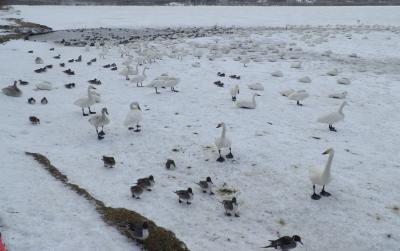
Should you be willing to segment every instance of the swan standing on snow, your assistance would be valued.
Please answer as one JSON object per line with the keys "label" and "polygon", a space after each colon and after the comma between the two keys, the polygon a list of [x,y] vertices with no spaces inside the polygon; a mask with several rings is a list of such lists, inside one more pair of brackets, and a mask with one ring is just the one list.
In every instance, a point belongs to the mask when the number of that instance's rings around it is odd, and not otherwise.
{"label": "swan standing on snow", "polygon": [[262,96],[256,93],[254,95],[253,93],[252,101],[244,100],[242,100],[236,101],[236,106],[239,108],[250,109],[254,109],[256,108],[256,104],[255,97],[258,96]]}
{"label": "swan standing on snow", "polygon": [[127,115],[125,121],[124,120],[124,125],[128,127],[129,130],[133,130],[134,128],[134,126],[136,126],[136,130],[133,131],[138,132],[139,132],[141,127],[139,124],[142,120],[142,114],[140,106],[138,102],[132,102],[130,105],[130,109],[131,109]]}
{"label": "swan standing on snow", "polygon": [[222,131],[221,136],[216,138],[215,140],[215,144],[217,148],[219,153],[219,157],[216,161],[221,162],[225,161],[221,154],[221,149],[225,148],[229,148],[229,154],[226,155],[226,158],[230,159],[234,157],[233,156],[231,152],[231,141],[230,139],[226,137],[226,127],[225,123],[221,122],[223,123],[219,123],[216,128],[218,128],[222,127]]}
{"label": "swan standing on snow", "polygon": [[[96,88],[92,86],[88,86],[88,91],[87,89],[88,95],[88,97],[81,98],[75,101],[74,104],[80,107],[81,107],[83,116],[87,116],[90,114],[94,114],[97,112],[92,112],[90,108],[90,107],[96,103],[96,99],[95,95],[92,90],[95,90]],[[89,112],[89,114],[85,114],[84,109],[84,108],[88,108]]]}
{"label": "swan standing on snow", "polygon": [[236,84],[230,87],[230,93],[232,97],[232,101],[236,101],[236,97],[238,93],[239,95],[239,86]]}
{"label": "swan standing on snow", "polygon": [[175,86],[179,84],[180,80],[179,78],[173,77],[166,77],[164,82],[163,87],[170,87],[172,92],[180,92],[177,90],[175,90]]}
{"label": "swan standing on snow", "polygon": [[347,95],[347,91],[342,91],[344,92],[330,94],[328,97],[330,98],[341,99],[345,99]]}
{"label": "swan standing on snow", "polygon": [[13,97],[20,97],[22,95],[22,91],[17,87],[17,81],[14,81],[14,84],[6,87],[2,89],[2,91],[5,95]]}
{"label": "swan standing on snow", "polygon": [[346,103],[348,102],[344,101],[337,112],[332,112],[323,116],[322,116],[317,120],[318,122],[328,124],[329,126],[330,131],[336,131],[336,130],[333,126],[333,124],[337,123],[345,119],[344,118],[343,107],[348,104]]}
{"label": "swan standing on snow", "polygon": [[296,91],[290,94],[288,97],[290,100],[294,100],[296,101],[298,106],[304,106],[299,102],[305,99],[309,96],[308,92],[304,90],[298,90],[300,91]]}
{"label": "swan standing on snow", "polygon": [[132,78],[131,81],[132,83],[136,83],[137,85],[137,87],[139,87],[139,83],[140,83],[140,87],[143,87],[143,81],[145,81],[147,77],[145,71],[150,68],[146,67],[144,67],[141,75],[138,75]]}
{"label": "swan standing on snow", "polygon": [[[89,119],[89,123],[95,127],[98,137],[99,140],[103,139],[105,134],[103,128],[105,125],[109,124],[110,121],[106,114],[108,115],[108,113],[107,108],[103,108],[101,112],[101,115],[96,115]],[[101,130],[99,133],[98,128],[102,127],[101,128]]]}
{"label": "swan standing on snow", "polygon": [[[309,176],[311,181],[313,185],[313,193],[311,197],[314,200],[318,200],[322,197],[320,195],[328,197],[329,196],[331,196],[331,194],[325,191],[325,186],[329,184],[331,180],[331,173],[330,173],[332,162],[334,155],[334,151],[331,147],[321,154],[324,154],[322,155],[329,154],[329,157],[324,169],[313,167],[309,169]],[[315,192],[315,185],[319,185],[324,187],[322,189],[319,196]]]}
{"label": "swan standing on snow", "polygon": [[127,66],[120,71],[120,75],[125,76],[126,80],[129,80],[129,75],[134,75],[133,72],[134,74],[132,67],[129,65]]}

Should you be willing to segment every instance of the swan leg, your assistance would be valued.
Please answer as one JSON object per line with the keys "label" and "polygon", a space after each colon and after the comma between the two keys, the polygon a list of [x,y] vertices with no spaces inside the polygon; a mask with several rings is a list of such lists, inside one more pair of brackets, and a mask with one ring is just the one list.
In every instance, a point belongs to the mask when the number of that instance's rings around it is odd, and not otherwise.
{"label": "swan leg", "polygon": [[315,185],[313,185],[313,193],[311,197],[313,200],[318,200],[322,197],[321,196],[316,194],[315,191]]}
{"label": "swan leg", "polygon": [[331,125],[329,125],[330,132],[331,131],[337,132],[336,131],[336,129]]}
{"label": "swan leg", "polygon": [[320,194],[322,196],[328,197],[332,195],[330,193],[325,191],[325,186],[324,185],[321,191]]}
{"label": "swan leg", "polygon": [[236,97],[234,96],[232,96],[232,101],[236,101]]}
{"label": "swan leg", "polygon": [[223,162],[226,160],[222,157],[221,152],[221,150],[218,150],[219,154],[219,158],[216,160],[219,162]]}
{"label": "swan leg", "polygon": [[160,94],[160,91],[159,93],[157,87],[155,87],[156,93],[156,94]]}
{"label": "swan leg", "polygon": [[90,108],[91,107],[88,107],[90,115],[91,114],[96,114],[96,112],[92,112]]}
{"label": "swan leg", "polygon": [[183,202],[179,199],[181,198],[178,199],[179,203],[181,203]]}
{"label": "swan leg", "polygon": [[84,111],[84,108],[82,108],[82,112],[83,116],[88,116],[90,114],[86,114]]}
{"label": "swan leg", "polygon": [[105,134],[104,129],[103,131],[103,127],[102,125],[102,130],[98,133],[99,135],[104,136]]}
{"label": "swan leg", "polygon": [[298,106],[303,106],[298,100],[297,103]]}
{"label": "swan leg", "polygon": [[174,87],[171,87],[171,91],[176,92],[180,92],[176,90],[175,91]]}
{"label": "swan leg", "polygon": [[229,154],[226,155],[226,158],[230,159],[234,157],[233,156],[231,152],[231,148],[229,148]]}
{"label": "swan leg", "polygon": [[136,126],[136,130],[133,131],[137,132],[140,132],[141,131],[140,127],[141,126],[137,124]]}

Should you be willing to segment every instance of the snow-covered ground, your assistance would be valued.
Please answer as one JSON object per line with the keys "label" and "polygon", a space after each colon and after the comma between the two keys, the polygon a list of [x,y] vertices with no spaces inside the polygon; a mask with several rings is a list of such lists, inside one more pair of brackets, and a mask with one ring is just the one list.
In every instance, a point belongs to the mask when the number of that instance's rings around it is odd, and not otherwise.
{"label": "snow-covered ground", "polygon": [[[164,88],[158,96],[149,88],[138,88],[119,74],[101,66],[115,62],[121,70],[123,61],[116,46],[112,46],[105,59],[99,59],[100,49],[91,48],[87,53],[83,48],[65,47],[53,43],[12,40],[0,48],[0,70],[2,87],[18,79],[29,80],[29,86],[21,86],[23,98],[13,98],[0,94],[3,121],[0,132],[3,161],[0,178],[1,230],[7,243],[15,250],[68,250],[72,247],[82,250],[131,250],[130,243],[101,222],[95,211],[82,200],[55,182],[23,152],[28,151],[43,153],[74,183],[79,184],[108,205],[135,210],[172,231],[193,250],[258,250],[279,232],[284,235],[300,234],[305,244],[297,250],[353,250],[399,250],[400,236],[400,213],[392,208],[400,204],[398,177],[400,173],[398,158],[400,107],[400,51],[395,49],[400,40],[399,27],[351,27],[298,27],[286,30],[251,29],[233,34],[193,39],[182,39],[136,43],[159,51],[162,59],[148,65],[148,79],[144,84],[165,72],[182,79],[176,94]],[[104,26],[124,26],[145,16],[146,12],[131,13],[134,19],[123,19],[121,7],[23,7],[18,7],[27,20],[62,29],[68,28]],[[94,129],[73,102],[86,94],[87,80],[99,78],[104,83],[96,87],[102,95],[102,103],[94,106],[95,112],[106,106],[110,114],[111,124],[105,128],[105,140],[98,140]],[[324,8],[337,14],[317,12],[318,8],[311,8],[315,15],[333,17],[323,22],[354,25],[358,18],[363,22],[369,14],[376,16],[367,20],[381,24],[396,24],[396,19],[388,8]],[[310,199],[312,188],[308,176],[308,167],[315,165],[324,166],[326,159],[321,153],[330,146],[336,150],[332,169],[333,181],[326,189],[334,195],[316,202]],[[219,201],[228,198],[218,193],[214,196],[202,194],[195,183],[209,175],[218,189],[224,184],[237,190],[241,218],[226,217]],[[284,25],[290,23],[273,11],[281,8],[250,8],[248,13],[240,13],[243,26],[254,25]],[[349,106],[344,109],[345,121],[337,126],[338,133],[330,132],[326,126],[315,122],[318,116],[337,109],[342,101],[328,98],[329,93],[347,91]],[[252,94],[246,84],[261,82],[266,90],[258,92],[256,110],[243,110],[236,108],[229,95],[229,86],[236,83],[241,87],[238,99],[248,99]],[[217,154],[213,141],[220,131],[214,127],[223,120],[228,126],[227,134],[232,140],[233,161],[216,162]],[[131,101],[138,101],[142,107],[144,119],[141,133],[130,132],[122,125]],[[154,12],[168,10],[170,14],[131,26],[159,26],[169,15],[167,25],[178,25],[187,18],[174,20],[176,16],[189,15],[181,8],[156,8]],[[138,200],[131,199],[129,188],[136,179],[153,174],[157,185]],[[302,108],[278,93],[289,88],[306,90],[311,94]],[[180,205],[173,191],[191,186],[196,194],[192,205]],[[227,14],[224,22],[211,22],[217,9],[209,8],[199,25],[227,24],[234,16]],[[32,71],[40,67],[33,62],[38,55],[54,67],[46,73],[38,74]],[[57,89],[50,91],[35,91],[33,86],[43,80],[50,81]],[[113,155],[117,161],[115,169],[104,169],[101,155]],[[32,96],[38,101],[46,95],[50,104],[28,105],[26,100]],[[258,57],[260,62],[251,61],[246,68],[234,57]],[[35,16],[39,9],[48,13],[55,9],[66,10],[57,16]],[[65,69],[57,65],[80,55],[84,58],[82,63],[68,63]],[[177,163],[177,170],[165,170],[164,163],[169,157]],[[81,12],[82,20],[74,21],[66,13],[72,9]],[[217,72],[241,75],[241,80],[217,77]],[[39,117],[42,124],[33,127],[27,119],[32,115]],[[342,77],[350,78],[351,85],[338,85],[335,80]],[[306,24],[320,25],[322,20],[310,15]],[[221,53],[223,46],[242,45],[226,54]],[[60,239],[63,234],[76,239],[73,246]],[[192,55],[193,50],[201,50],[204,56],[199,60]],[[298,78],[309,76],[313,83],[299,83]],[[327,76],[327,72],[335,68],[339,70],[339,76]],[[69,77],[61,71],[70,68],[77,74]],[[257,11],[274,13],[268,23],[268,15],[255,15]],[[104,23],[104,15],[122,19]],[[212,47],[218,52],[211,62],[208,58]],[[290,68],[291,63],[301,61],[302,69]],[[76,89],[66,89],[63,85],[72,82],[77,84]],[[271,73],[279,69],[284,77],[272,77]],[[226,87],[220,88],[212,83],[217,80],[224,82]],[[329,58],[320,55],[327,50],[333,50]],[[86,62],[95,57],[98,61],[87,67]],[[191,67],[192,62],[200,62],[201,68]],[[131,55],[138,56],[134,49],[130,49]],[[301,12],[309,12],[304,8],[295,8]],[[62,60],[52,59],[60,53]],[[229,24],[240,25],[236,19]],[[355,52],[359,58],[348,57]]]}

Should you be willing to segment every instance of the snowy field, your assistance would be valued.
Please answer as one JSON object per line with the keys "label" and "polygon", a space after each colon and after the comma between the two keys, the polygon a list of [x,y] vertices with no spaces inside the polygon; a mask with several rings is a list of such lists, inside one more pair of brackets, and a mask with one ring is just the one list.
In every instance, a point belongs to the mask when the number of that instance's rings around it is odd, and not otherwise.
{"label": "snowy field", "polygon": [[[400,108],[400,26],[400,16],[396,7],[266,8],[201,7],[197,8],[175,7],[46,7],[17,6],[23,18],[59,29],[91,27],[140,27],[234,25],[259,27],[238,30],[232,34],[212,35],[200,38],[180,38],[172,40],[137,41],[124,46],[123,50],[137,60],[150,54],[158,56],[155,62],[143,64],[148,67],[145,86],[164,72],[180,79],[176,93],[164,88],[158,96],[152,87],[139,88],[119,74],[128,56],[121,57],[121,47],[111,41],[98,48],[67,47],[51,42],[12,41],[0,46],[0,80],[2,88],[19,79],[29,81],[29,85],[19,87],[24,94],[18,99],[0,94],[3,121],[0,132],[2,159],[0,178],[0,232],[11,250],[135,250],[135,245],[104,224],[93,208],[72,192],[65,189],[22,152],[29,151],[44,154],[73,182],[80,185],[109,206],[127,208],[138,212],[173,232],[192,250],[258,250],[277,235],[301,235],[304,245],[295,250],[330,251],[400,250],[400,192],[399,134]],[[105,138],[99,142],[95,130],[73,101],[86,95],[89,79],[100,79],[103,85],[95,86],[101,95],[101,102],[92,107],[98,114],[103,106],[108,108],[111,124],[105,127]],[[326,188],[333,196],[311,201],[312,185],[308,176],[309,166],[324,166],[327,158],[322,152],[331,147],[335,149],[332,170],[333,181]],[[343,100],[328,98],[329,94],[347,92],[344,122],[335,125],[337,132],[328,131],[328,126],[317,122],[319,116],[337,110]],[[222,132],[215,127],[221,122],[227,123],[227,135],[232,141],[233,159],[221,163],[215,161],[219,155],[213,141]],[[123,122],[133,100],[139,102],[143,113],[142,132],[128,131]],[[240,218],[225,216],[221,201],[232,197],[216,192],[225,185],[235,190],[239,205]],[[140,200],[132,199],[129,189],[136,179],[153,174],[156,182],[153,192],[145,192]],[[253,93],[258,93],[256,109],[238,109],[231,100],[229,87],[238,83],[240,90],[237,100],[250,100]],[[305,90],[310,94],[300,107],[279,92],[290,89]],[[193,187],[194,197],[192,205],[180,204],[173,191]],[[208,177],[213,178],[215,196],[203,194],[195,183]],[[115,169],[104,169],[101,155],[114,156],[117,162]],[[49,91],[36,91],[34,86],[42,81],[50,81],[55,89]],[[174,170],[165,170],[166,159],[173,159],[178,167]],[[298,24],[290,29],[271,30],[260,26],[282,26]],[[261,83],[265,91],[251,91],[247,84]],[[50,64],[54,66],[45,73],[33,73],[35,69]],[[40,125],[31,125],[28,118],[33,115],[41,119]],[[337,84],[337,80],[346,77],[352,82],[348,85]],[[116,63],[118,71],[111,71],[102,65]],[[62,70],[73,69],[76,74],[68,77]],[[44,59],[44,65],[34,64],[36,56]],[[28,97],[34,97],[37,102],[34,106],[27,103]],[[75,89],[65,89],[64,84],[76,83]],[[39,104],[41,97],[48,97],[48,105]],[[311,83],[298,82],[306,75],[311,79]],[[83,62],[67,63],[80,55]],[[212,83],[218,80],[226,84],[221,88]],[[228,78],[232,74],[241,75],[240,80]],[[283,76],[275,77],[270,74],[280,70]],[[245,68],[240,61],[246,58],[250,59]],[[98,61],[89,66],[85,63],[93,58]],[[336,76],[327,75],[334,69],[339,70]],[[216,72],[224,72],[227,77],[218,77]],[[301,68],[290,67],[301,61]],[[60,62],[66,62],[66,68],[59,67]],[[59,53],[62,59],[53,59]],[[192,67],[196,61],[201,67]]]}

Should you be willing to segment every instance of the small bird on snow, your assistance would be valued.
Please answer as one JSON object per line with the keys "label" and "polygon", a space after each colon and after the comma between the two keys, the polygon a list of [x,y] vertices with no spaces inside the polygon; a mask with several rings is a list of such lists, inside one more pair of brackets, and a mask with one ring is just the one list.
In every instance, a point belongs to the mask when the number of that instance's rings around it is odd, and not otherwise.
{"label": "small bird on snow", "polygon": [[267,246],[261,248],[273,248],[278,249],[278,248],[283,251],[285,251],[296,248],[297,246],[297,242],[301,243],[303,246],[303,244],[300,237],[301,236],[295,235],[291,237],[289,236],[285,236],[278,238],[280,239],[273,240],[269,240],[270,242],[271,243]]}
{"label": "small bird on snow", "polygon": [[203,180],[198,183],[195,184],[199,185],[203,192],[203,193],[207,193],[207,192],[211,195],[213,195],[212,189],[213,183],[210,177],[207,177],[206,180]]}
{"label": "small bird on snow", "polygon": [[237,202],[236,197],[234,197],[230,200],[223,200],[221,203],[224,205],[225,213],[227,216],[231,216],[232,214],[236,217],[239,217],[238,210],[238,206]]}
{"label": "small bird on snow", "polygon": [[178,199],[179,203],[182,203],[182,199],[184,202],[185,200],[188,205],[192,204],[191,203],[190,201],[194,199],[193,198],[194,195],[191,188],[190,187],[186,190],[179,190],[174,192],[178,195]]}

